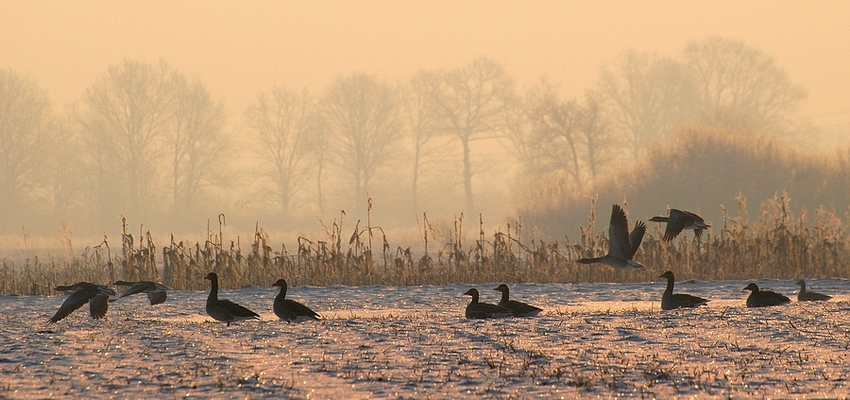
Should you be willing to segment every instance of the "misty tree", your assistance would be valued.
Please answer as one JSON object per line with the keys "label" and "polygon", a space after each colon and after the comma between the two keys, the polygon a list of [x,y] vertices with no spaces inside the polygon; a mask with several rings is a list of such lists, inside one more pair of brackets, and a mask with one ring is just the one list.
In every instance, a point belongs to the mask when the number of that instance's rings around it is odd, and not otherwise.
{"label": "misty tree", "polygon": [[[163,61],[153,65],[125,59],[121,64],[111,66],[88,88],[75,113],[86,157],[85,166],[88,172],[88,191],[96,220],[102,224],[112,223],[122,214],[139,222],[155,216],[164,216],[169,210],[174,214],[197,209],[197,200],[209,186],[216,184],[228,156],[224,131],[225,119],[222,105],[214,103],[203,84],[199,82],[188,83],[184,76]],[[172,207],[153,208],[159,204],[168,204]]]}
{"label": "misty tree", "polygon": [[623,138],[622,147],[629,151],[633,159],[637,160],[644,155],[647,148],[657,141],[668,138],[674,129],[689,119],[694,110],[696,98],[696,91],[689,70],[680,63],[672,59],[643,53],[629,52],[620,58],[613,67],[603,66],[597,91],[605,103],[611,122],[611,128],[618,136]]}
{"label": "misty tree", "polygon": [[604,161],[600,154],[606,150],[609,140],[607,125],[601,111],[598,101],[593,93],[587,93],[584,105],[575,100],[565,100],[560,98],[555,87],[544,80],[540,85],[529,89],[522,106],[524,130],[512,129],[511,139],[523,166],[526,181],[554,180],[571,188],[581,188],[586,181],[595,177]]}
{"label": "misty tree", "polygon": [[328,131],[323,113],[317,111],[312,114],[311,123],[312,133],[309,137],[308,145],[315,164],[316,194],[317,207],[320,215],[325,215],[325,206],[323,184],[326,160],[330,147],[330,143],[328,139]]}
{"label": "misty tree", "polygon": [[106,213],[102,222],[113,221],[122,213],[137,218],[146,217],[152,205],[156,204],[157,182],[162,176],[159,170],[165,151],[159,144],[169,128],[173,71],[164,61],[155,66],[126,60],[119,65],[113,65],[86,90],[79,116],[79,121],[90,158],[88,168],[92,175],[92,201],[96,209]]}
{"label": "misty tree", "polygon": [[514,100],[514,84],[501,65],[486,58],[479,58],[465,66],[442,73],[443,83],[433,88],[432,95],[437,106],[440,130],[453,136],[460,142],[462,153],[462,179],[466,201],[466,212],[474,212],[474,198],[472,186],[472,180],[475,175],[471,153],[472,144],[477,141],[497,137],[505,133],[507,120],[508,104]]}
{"label": "misty tree", "polygon": [[585,95],[585,103],[582,112],[582,122],[580,126],[580,132],[585,146],[587,166],[590,172],[591,178],[596,178],[602,169],[608,166],[611,162],[611,157],[604,157],[605,153],[609,151],[613,140],[610,127],[610,121],[605,117],[600,93],[589,91]]}
{"label": "misty tree", "polygon": [[175,216],[187,215],[198,209],[198,205],[210,187],[221,185],[225,173],[230,147],[228,138],[225,134],[224,128],[226,122],[223,104],[214,102],[204,84],[198,81],[188,83],[182,75],[174,75],[172,79],[172,91],[171,120],[165,132],[166,145],[171,161],[170,177],[172,184],[172,209]]}
{"label": "misty tree", "polygon": [[699,90],[701,114],[706,123],[725,126],[734,131],[751,130],[789,132],[794,124],[793,117],[799,102],[805,98],[806,94],[803,88],[790,82],[786,73],[778,67],[772,57],[741,42],[711,36],[707,40],[690,42],[684,51],[686,64],[692,72]]}
{"label": "misty tree", "polygon": [[[56,124],[52,112],[52,105],[45,90],[41,88],[33,78],[21,75],[9,69],[0,69],[0,205],[0,218],[4,223],[0,230],[5,230],[14,228],[6,224],[12,221],[21,222],[22,214],[28,214],[34,211],[30,203],[35,200],[49,198],[49,178],[52,171],[52,150],[54,146]],[[19,225],[13,229],[20,229]]]}
{"label": "misty tree", "polygon": [[315,104],[304,89],[299,93],[282,88],[273,88],[270,94],[264,93],[259,95],[255,102],[245,112],[246,123],[251,131],[255,144],[252,148],[262,166],[261,176],[269,183],[262,187],[268,187],[282,218],[286,220],[289,216],[292,198],[305,183],[308,171],[305,165],[305,159],[309,156],[312,142],[317,131],[315,120]]}
{"label": "misty tree", "polygon": [[329,138],[331,153],[335,156],[331,161],[337,165],[342,176],[346,177],[353,186],[357,211],[366,211],[367,192],[379,168],[398,152],[398,143],[402,134],[401,118],[399,114],[399,91],[389,84],[379,82],[376,77],[362,74],[354,74],[349,76],[339,76],[328,89],[321,102],[322,111]]}
{"label": "misty tree", "polygon": [[419,201],[418,197],[422,172],[426,169],[430,163],[438,162],[434,156],[440,150],[440,146],[430,146],[436,136],[440,133],[438,121],[438,107],[431,93],[438,91],[442,81],[439,75],[431,72],[420,72],[411,79],[406,90],[402,108],[405,119],[413,141],[412,176],[412,208],[415,212],[419,211]]}

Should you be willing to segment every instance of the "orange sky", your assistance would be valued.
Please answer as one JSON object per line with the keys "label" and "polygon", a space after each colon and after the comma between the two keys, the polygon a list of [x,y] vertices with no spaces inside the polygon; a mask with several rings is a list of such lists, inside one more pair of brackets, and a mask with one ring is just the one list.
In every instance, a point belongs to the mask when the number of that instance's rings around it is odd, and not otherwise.
{"label": "orange sky", "polygon": [[231,116],[238,116],[255,95],[274,86],[305,87],[318,95],[339,73],[371,72],[389,80],[404,80],[418,70],[462,65],[483,54],[503,64],[520,85],[529,85],[544,76],[561,85],[566,95],[578,96],[597,81],[599,67],[626,50],[652,51],[677,56],[688,41],[714,35],[742,41],[772,55],[793,81],[806,87],[809,94],[802,111],[820,125],[850,128],[850,1],[552,1],[317,1],[4,1],[0,3],[0,67],[31,74],[59,105],[74,101],[110,66],[125,57],[153,63],[163,58],[180,71],[204,80],[214,97],[225,101]]}

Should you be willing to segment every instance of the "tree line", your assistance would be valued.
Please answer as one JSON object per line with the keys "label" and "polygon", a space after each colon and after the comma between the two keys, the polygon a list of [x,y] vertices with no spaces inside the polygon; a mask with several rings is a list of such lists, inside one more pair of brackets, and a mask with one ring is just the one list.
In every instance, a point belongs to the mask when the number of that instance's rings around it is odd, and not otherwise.
{"label": "tree line", "polygon": [[121,217],[178,231],[198,229],[208,219],[223,213],[283,228],[340,212],[361,215],[370,208],[369,197],[383,203],[384,216],[411,220],[420,212],[445,211],[473,215],[486,210],[487,190],[497,181],[513,190],[513,196],[532,202],[534,194],[556,186],[560,191],[580,189],[625,162],[641,161],[653,147],[663,144],[678,127],[697,124],[726,127],[746,135],[793,135],[810,128],[795,113],[806,91],[791,82],[772,57],[741,42],[715,37],[692,42],[677,57],[629,51],[601,68],[599,81],[579,99],[564,98],[556,84],[544,79],[534,86],[520,89],[501,63],[482,56],[455,68],[420,71],[405,82],[389,82],[377,76],[360,73],[341,74],[320,93],[279,86],[258,94],[240,116],[227,116],[222,101],[214,99],[200,79],[191,79],[164,61],[154,64],[125,60],[109,67],[87,88],[81,98],[60,112],[32,76],[0,68],[0,232],[11,233],[26,229],[54,232],[60,220],[69,221],[79,231],[97,233],[116,226]]}

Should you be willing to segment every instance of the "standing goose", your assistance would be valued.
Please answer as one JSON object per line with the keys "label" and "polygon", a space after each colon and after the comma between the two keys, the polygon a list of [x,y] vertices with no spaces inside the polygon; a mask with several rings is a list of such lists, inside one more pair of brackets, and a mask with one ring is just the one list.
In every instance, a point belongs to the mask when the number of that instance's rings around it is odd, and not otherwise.
{"label": "standing goose", "polygon": [[468,295],[472,297],[470,304],[466,308],[465,313],[466,319],[478,319],[501,318],[509,317],[513,315],[512,311],[508,309],[495,305],[487,303],[479,303],[479,290],[472,288],[462,295]]}
{"label": "standing goose", "polygon": [[104,285],[97,285],[86,282],[81,282],[68,286],[57,286],[54,290],[73,293],[65,300],[60,308],[53,316],[50,320],[50,323],[58,322],[80,308],[88,302],[90,306],[90,314],[93,319],[100,319],[104,317],[108,310],[108,300],[110,296],[117,295],[115,291]]}
{"label": "standing goose", "polygon": [[289,322],[302,322],[310,319],[319,320],[319,315],[308,307],[294,300],[285,299],[287,288],[287,282],[283,279],[279,279],[271,286],[276,286],[280,287],[280,291],[276,297],[273,304],[273,309],[276,315],[282,320]]}
{"label": "standing goose", "polygon": [[119,300],[122,298],[135,294],[142,293],[147,293],[151,305],[161,304],[165,302],[167,298],[167,287],[161,284],[149,281],[130,282],[122,281],[115,282],[115,286],[129,287],[118,298],[108,300],[111,302]]}
{"label": "standing goose", "polygon": [[800,301],[827,301],[833,297],[819,293],[806,291],[805,281],[801,279],[796,284],[802,287],[798,293],[797,300]]}
{"label": "standing goose", "polygon": [[646,224],[642,221],[638,221],[630,235],[628,231],[628,221],[625,213],[619,205],[614,204],[612,208],[612,212],[609,225],[609,247],[608,254],[602,257],[592,258],[582,258],[577,261],[584,264],[601,263],[618,269],[627,268],[644,268],[644,266],[632,259],[639,247],[646,230]]}
{"label": "standing goose", "polygon": [[662,310],[670,310],[678,308],[692,308],[707,304],[710,300],[687,294],[679,293],[673,294],[674,280],[674,275],[671,271],[667,271],[659,277],[667,279],[667,286],[662,296],[661,306]]}
{"label": "standing goose", "polygon": [[216,273],[210,272],[204,279],[211,280],[211,290],[206,305],[206,313],[216,320],[226,322],[228,327],[234,321],[250,319],[260,319],[259,315],[252,311],[238,304],[226,299],[218,299],[218,277]]}
{"label": "standing goose", "polygon": [[501,284],[493,290],[501,291],[501,299],[497,306],[509,309],[513,314],[513,316],[522,317],[528,317],[535,316],[540,313],[542,309],[525,303],[511,300],[509,300],[509,287],[505,284]]}
{"label": "standing goose", "polygon": [[747,307],[761,307],[779,305],[790,302],[789,298],[781,294],[771,291],[760,291],[758,286],[754,283],[751,283],[742,290],[751,290],[752,292],[748,297],[746,303]]}
{"label": "standing goose", "polygon": [[684,211],[676,209],[670,209],[668,217],[660,216],[656,216],[649,219],[649,221],[656,222],[663,222],[667,223],[666,230],[662,240],[668,242],[673,239],[685,229],[689,229],[693,230],[697,239],[701,239],[703,231],[709,228],[710,224],[705,223],[704,219],[698,215],[688,211]]}

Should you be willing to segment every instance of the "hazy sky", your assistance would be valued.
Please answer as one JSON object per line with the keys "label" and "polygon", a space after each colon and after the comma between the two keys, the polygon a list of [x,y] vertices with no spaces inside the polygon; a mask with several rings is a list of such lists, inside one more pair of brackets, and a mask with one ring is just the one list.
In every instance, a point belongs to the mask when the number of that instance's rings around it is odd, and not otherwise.
{"label": "hazy sky", "polygon": [[688,41],[715,35],[744,42],[774,56],[793,82],[803,85],[809,92],[802,111],[822,126],[850,126],[850,1],[432,1],[166,1],[0,1],[0,67],[31,74],[59,105],[76,100],[111,65],[127,58],[153,63],[163,58],[182,73],[202,79],[216,98],[225,100],[230,115],[241,119],[242,111],[257,93],[278,85],[307,89],[318,95],[339,73],[366,72],[391,80],[405,80],[418,70],[463,65],[477,56],[487,56],[505,65],[510,75],[525,87],[544,76],[561,85],[566,95],[579,96],[597,80],[599,67],[628,49],[678,55]]}

